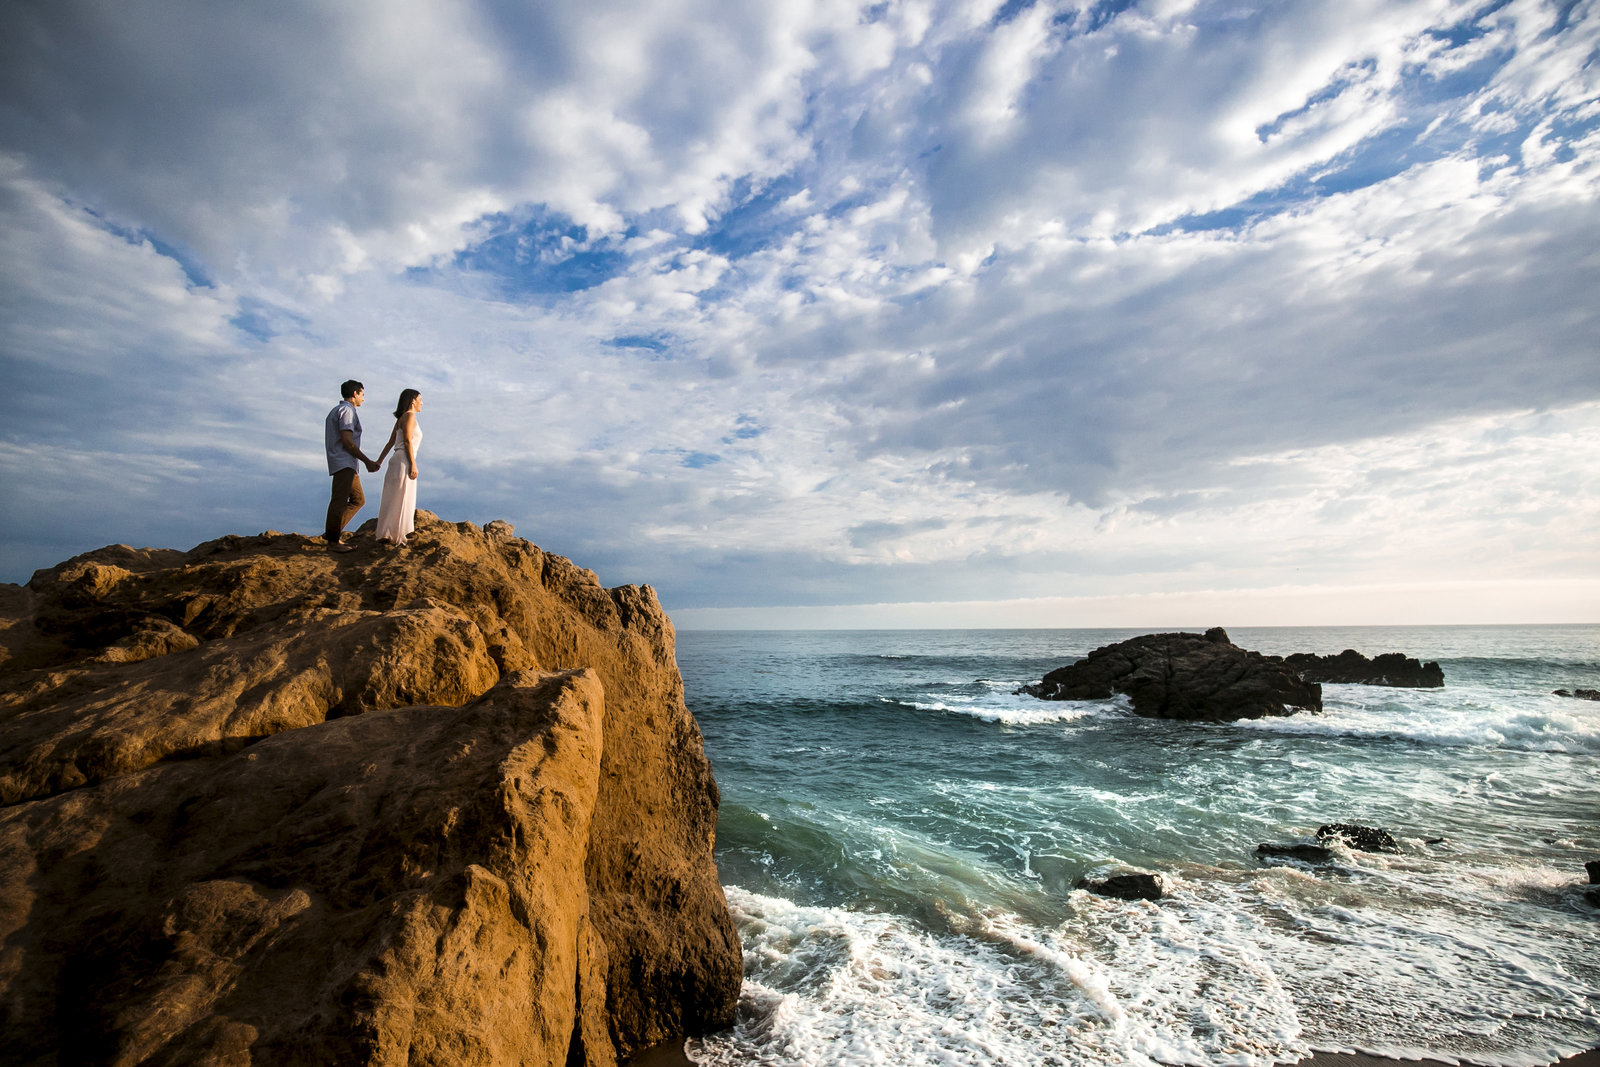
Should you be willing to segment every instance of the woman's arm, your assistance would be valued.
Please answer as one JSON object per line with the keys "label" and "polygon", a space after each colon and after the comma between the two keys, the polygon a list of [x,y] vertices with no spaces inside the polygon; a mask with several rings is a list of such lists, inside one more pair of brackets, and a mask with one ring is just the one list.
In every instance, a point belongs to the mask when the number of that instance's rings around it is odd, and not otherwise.
{"label": "woman's arm", "polygon": [[400,420],[397,420],[395,429],[391,431],[390,438],[377,458],[374,462],[380,467],[383,461],[395,444],[396,435],[400,427]]}
{"label": "woman's arm", "polygon": [[416,479],[418,474],[416,458],[416,447],[414,436],[416,421],[413,413],[407,412],[403,417],[397,429],[397,434],[403,432],[409,470],[410,479]]}

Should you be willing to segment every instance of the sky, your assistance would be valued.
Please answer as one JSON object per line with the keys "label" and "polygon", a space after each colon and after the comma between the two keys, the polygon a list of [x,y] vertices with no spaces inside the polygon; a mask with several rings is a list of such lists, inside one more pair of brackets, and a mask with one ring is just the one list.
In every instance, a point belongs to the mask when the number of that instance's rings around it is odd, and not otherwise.
{"label": "sky", "polygon": [[[651,583],[680,628],[792,626],[1154,626],[1600,622],[1600,0],[623,0],[273,0],[11,0],[0,8],[0,581],[109,543],[185,548],[224,534],[320,530],[328,490],[321,422],[346,377],[365,382],[364,445],[376,454],[402,387],[424,394],[418,504],[452,521],[512,521],[519,535],[596,571],[604,584]],[[363,521],[376,514],[382,476],[367,474]]]}

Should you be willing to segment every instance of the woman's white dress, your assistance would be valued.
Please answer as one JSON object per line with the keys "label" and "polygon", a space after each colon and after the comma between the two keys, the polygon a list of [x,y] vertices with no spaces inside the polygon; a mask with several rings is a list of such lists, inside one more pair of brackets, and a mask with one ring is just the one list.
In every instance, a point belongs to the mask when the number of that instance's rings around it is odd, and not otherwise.
{"label": "woman's white dress", "polygon": [[[394,447],[386,469],[375,536],[402,544],[414,529],[417,480],[409,477],[410,463],[404,441],[397,424],[395,431]],[[419,452],[422,435],[420,425],[413,419],[412,449],[414,454]]]}

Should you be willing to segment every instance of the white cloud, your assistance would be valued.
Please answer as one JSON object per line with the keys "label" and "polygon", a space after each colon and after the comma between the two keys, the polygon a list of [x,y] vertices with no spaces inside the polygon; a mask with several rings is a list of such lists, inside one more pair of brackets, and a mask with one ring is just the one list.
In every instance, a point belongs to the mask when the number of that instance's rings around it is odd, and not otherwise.
{"label": "white cloud", "polygon": [[[1449,0],[1259,5],[1147,2],[1093,26],[1090,3],[890,2],[460,5],[417,0],[400,7],[11,4],[0,26],[3,350],[12,430],[0,453],[11,496],[10,565],[93,544],[101,519],[174,544],[248,525],[310,528],[322,508],[316,425],[346,375],[368,382],[370,432],[386,430],[387,396],[412,385],[429,395],[425,506],[481,521],[500,516],[617,580],[652,580],[686,605],[1015,597],[1043,588],[1066,598],[1418,580],[1546,582],[1553,573],[1593,575],[1600,560],[1569,545],[1593,522],[1599,235],[1600,86],[1585,63],[1600,33],[1595,4],[1486,6]],[[81,447],[132,486],[123,512],[60,500],[37,457]],[[67,440],[49,415],[84,397],[111,410]]]}

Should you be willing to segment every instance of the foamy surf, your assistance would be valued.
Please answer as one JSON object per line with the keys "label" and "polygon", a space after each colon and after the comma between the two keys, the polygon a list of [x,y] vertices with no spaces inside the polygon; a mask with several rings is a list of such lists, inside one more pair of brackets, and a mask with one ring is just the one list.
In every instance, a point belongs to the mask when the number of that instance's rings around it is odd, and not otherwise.
{"label": "foamy surf", "polygon": [[[1005,915],[979,919],[972,934],[935,934],[888,915],[806,907],[728,887],[729,902],[745,940],[746,980],[738,1021],[732,1032],[690,1044],[690,1057],[702,1064],[799,1064],[852,1066],[860,1064],[1059,1065],[1206,1063],[1209,1052],[1219,1050],[1244,1067],[1300,1058],[1308,1048],[1258,1026],[1248,1035],[1210,1020],[1197,1028],[1188,1021],[1176,1028],[1146,1011],[1138,989],[1115,989],[1115,977],[1062,943],[1057,933],[1029,930]],[[1128,996],[1131,1012],[1119,1001]]]}
{"label": "foamy surf", "polygon": [[1348,685],[1323,685],[1324,707],[1322,715],[1299,715],[1237,723],[1240,728],[1287,734],[1323,735],[1400,740],[1428,746],[1491,747],[1582,755],[1600,755],[1600,704],[1542,693],[1513,696],[1482,686],[1408,690]]}

